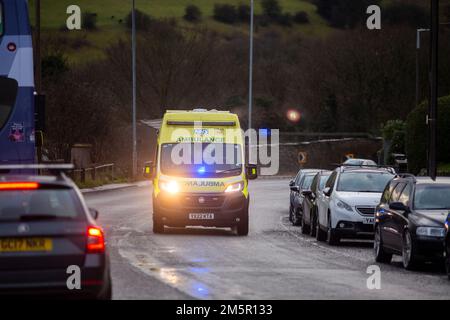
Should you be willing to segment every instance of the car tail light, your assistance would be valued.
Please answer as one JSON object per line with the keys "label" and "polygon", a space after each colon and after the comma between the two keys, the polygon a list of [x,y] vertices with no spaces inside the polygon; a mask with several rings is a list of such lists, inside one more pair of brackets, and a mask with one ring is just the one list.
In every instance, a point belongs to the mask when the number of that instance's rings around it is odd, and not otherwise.
{"label": "car tail light", "polygon": [[104,234],[102,229],[97,227],[89,227],[87,231],[87,252],[90,253],[103,253],[105,250],[105,241]]}
{"label": "car tail light", "polygon": [[7,183],[4,182],[0,183],[0,191],[3,190],[35,190],[39,188],[39,184],[35,182],[15,182]]}

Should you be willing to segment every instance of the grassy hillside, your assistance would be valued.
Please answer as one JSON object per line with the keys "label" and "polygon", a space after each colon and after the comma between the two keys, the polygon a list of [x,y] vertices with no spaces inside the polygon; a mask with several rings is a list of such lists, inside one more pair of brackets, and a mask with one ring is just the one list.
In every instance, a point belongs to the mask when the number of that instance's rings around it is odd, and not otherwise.
{"label": "grassy hillside", "polygon": [[[98,22],[99,26],[110,26],[116,24],[118,20],[124,18],[130,11],[131,1],[117,0],[79,0],[75,1],[71,0],[41,0],[42,12],[43,26],[51,28],[60,28],[65,22],[65,16],[66,8],[72,4],[78,4],[83,11],[94,12],[98,14]],[[250,1],[240,0],[142,0],[136,0],[136,7],[140,10],[154,17],[173,17],[178,18],[182,17],[186,6],[192,4],[197,5],[206,17],[212,16],[215,3],[225,3],[237,5],[244,3],[250,3]],[[315,6],[309,2],[304,0],[280,0],[280,4],[285,12],[294,13],[298,11],[306,11],[316,22]],[[260,1],[256,0],[256,13],[261,13]],[[30,4],[34,5],[34,0],[30,0]]]}
{"label": "grassy hillside", "polygon": [[[41,0],[42,27],[46,35],[58,35],[68,39],[69,43],[66,47],[70,63],[74,63],[101,58],[103,54],[103,49],[110,43],[121,37],[126,36],[129,32],[125,26],[125,18],[131,10],[131,1],[121,0]],[[218,22],[212,18],[214,5],[218,3],[224,3],[237,5],[251,2],[248,0],[136,0],[137,9],[146,13],[155,18],[176,18],[180,24],[189,26],[190,24],[182,19],[186,6],[192,4],[196,5],[202,10],[203,18],[200,24],[224,34],[239,32],[248,33],[248,24],[240,24],[230,25]],[[323,19],[317,14],[315,5],[306,0],[279,0],[284,12],[294,14],[300,11],[307,12],[310,20],[310,24],[300,25],[294,24],[291,28],[272,26],[284,32],[306,34],[314,36],[324,36],[331,30]],[[80,31],[63,31],[67,17],[66,10],[70,4],[78,4],[83,12],[96,13],[98,30],[94,32]],[[260,14],[262,10],[260,1],[256,0],[256,14]],[[34,0],[30,0],[30,6],[32,15],[31,19],[34,20],[33,13]],[[77,43],[81,39],[83,43],[82,47],[75,45],[70,45],[71,42]]]}

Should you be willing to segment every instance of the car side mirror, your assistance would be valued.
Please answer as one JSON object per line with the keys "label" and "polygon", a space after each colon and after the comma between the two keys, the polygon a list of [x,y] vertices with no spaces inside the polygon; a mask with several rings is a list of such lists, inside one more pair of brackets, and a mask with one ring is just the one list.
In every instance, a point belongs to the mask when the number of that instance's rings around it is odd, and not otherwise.
{"label": "car side mirror", "polygon": [[290,190],[294,192],[299,192],[300,191],[300,187],[298,186],[292,186],[291,185]]}
{"label": "car side mirror", "polygon": [[301,192],[303,193],[302,194],[307,197],[312,197],[313,194],[311,190],[305,190]]}
{"label": "car side mirror", "polygon": [[289,187],[291,187],[295,185],[295,181],[291,180],[289,183]]}
{"label": "car side mirror", "polygon": [[257,165],[255,164],[249,164],[247,165],[246,166],[246,175],[249,180],[253,180],[257,179],[258,175]]}
{"label": "car side mirror", "polygon": [[150,161],[145,163],[143,175],[144,177],[150,179],[154,179],[156,174],[155,166],[153,162],[154,161]]}
{"label": "car side mirror", "polygon": [[392,202],[394,203],[390,203],[389,208],[392,210],[398,211],[402,211],[406,213],[408,213],[410,211],[408,206],[405,205],[401,202]]}
{"label": "car side mirror", "polygon": [[98,219],[99,215],[99,211],[95,209],[91,208],[89,208],[89,211],[92,217],[96,220]]}
{"label": "car side mirror", "polygon": [[327,187],[323,189],[323,194],[328,197],[331,195],[332,189],[329,187]]}

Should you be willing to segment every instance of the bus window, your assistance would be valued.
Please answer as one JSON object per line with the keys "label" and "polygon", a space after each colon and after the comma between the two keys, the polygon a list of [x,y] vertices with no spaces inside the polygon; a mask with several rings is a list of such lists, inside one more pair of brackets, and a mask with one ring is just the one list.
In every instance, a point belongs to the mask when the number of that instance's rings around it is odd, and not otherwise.
{"label": "bus window", "polygon": [[16,80],[3,77],[0,77],[0,131],[4,127],[8,119],[15,104],[18,88],[18,84]]}
{"label": "bus window", "polygon": [[2,36],[4,32],[4,28],[3,15],[3,4],[0,0],[0,36]]}

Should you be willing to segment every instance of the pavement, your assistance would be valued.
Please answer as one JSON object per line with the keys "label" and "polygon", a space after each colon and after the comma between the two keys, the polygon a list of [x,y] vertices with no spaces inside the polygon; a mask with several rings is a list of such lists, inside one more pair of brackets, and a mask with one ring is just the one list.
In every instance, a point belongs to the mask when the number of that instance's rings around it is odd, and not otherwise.
{"label": "pavement", "polygon": [[88,205],[100,211],[99,223],[105,228],[111,258],[114,299],[371,299],[450,299],[450,285],[441,265],[427,265],[421,271],[404,271],[399,257],[395,257],[392,265],[378,264],[381,271],[381,289],[369,289],[367,283],[369,276],[368,267],[376,265],[372,257],[372,241],[345,241],[341,247],[331,247],[301,233],[300,228],[291,226],[288,220],[289,178],[275,178],[251,181],[250,232],[248,237],[237,237],[226,229],[191,228],[185,229],[166,229],[166,233],[155,235],[152,231],[152,185],[148,182],[135,185],[84,192]]}

